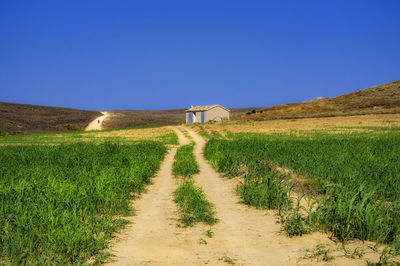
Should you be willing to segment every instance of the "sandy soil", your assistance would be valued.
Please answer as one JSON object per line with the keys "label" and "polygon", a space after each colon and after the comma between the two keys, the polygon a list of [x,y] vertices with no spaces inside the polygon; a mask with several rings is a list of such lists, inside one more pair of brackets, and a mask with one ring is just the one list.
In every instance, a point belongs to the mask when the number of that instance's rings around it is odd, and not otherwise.
{"label": "sandy soil", "polygon": [[154,265],[171,265],[184,264],[188,260],[193,261],[191,250],[196,245],[196,240],[199,236],[189,234],[183,238],[181,234],[182,230],[176,227],[176,221],[173,219],[177,217],[174,201],[173,203],[171,195],[177,186],[171,174],[171,167],[176,150],[176,147],[169,152],[164,161],[158,174],[153,180],[154,184],[150,186],[148,192],[135,202],[135,206],[138,216],[129,217],[134,224],[125,231],[118,237],[119,242],[115,244],[111,251],[116,257],[113,264],[118,265],[145,265],[149,264]]}
{"label": "sandy soil", "polygon": [[98,117],[91,122],[89,124],[85,129],[85,131],[96,130],[101,130],[102,128],[101,126],[103,121],[110,115],[106,112],[102,112],[103,115],[99,117]]}
{"label": "sandy soil", "polygon": [[[219,222],[210,229],[215,233],[212,238],[205,237],[204,233],[209,227],[201,225],[190,228],[178,228],[175,220],[178,216],[175,205],[172,199],[172,193],[177,186],[176,180],[172,177],[171,169],[176,148],[172,149],[166,157],[157,176],[153,180],[154,184],[150,186],[148,192],[134,202],[138,215],[129,218],[134,224],[119,235],[110,251],[116,255],[112,263],[118,265],[225,265],[229,263],[240,265],[319,265],[323,264],[332,265],[366,265],[366,259],[378,260],[379,256],[367,248],[363,259],[351,259],[344,256],[342,252],[335,251],[330,255],[335,255],[335,260],[324,262],[317,259],[304,259],[306,249],[314,249],[319,242],[325,244],[333,249],[338,248],[326,234],[316,233],[300,237],[289,238],[280,233],[280,226],[276,221],[272,211],[263,211],[238,203],[238,199],[234,192],[237,181],[223,178],[207,163],[202,154],[205,142],[197,133],[186,127],[173,128],[177,133],[182,145],[190,142],[180,131],[187,130],[196,144],[194,154],[200,166],[200,173],[194,177],[197,185],[202,187],[209,200],[214,204]],[[200,239],[206,240],[208,244],[201,244]]]}

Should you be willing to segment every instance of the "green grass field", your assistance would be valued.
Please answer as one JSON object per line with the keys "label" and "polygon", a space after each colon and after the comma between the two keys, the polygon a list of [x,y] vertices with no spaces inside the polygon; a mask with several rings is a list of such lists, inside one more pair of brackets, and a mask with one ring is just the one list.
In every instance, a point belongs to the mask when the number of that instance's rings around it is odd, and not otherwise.
{"label": "green grass field", "polygon": [[[144,191],[151,178],[159,168],[169,145],[178,145],[177,135],[164,129],[139,132],[135,129],[123,130],[114,130],[0,137],[0,264],[77,264],[104,261],[108,255],[105,251],[114,233],[124,227],[127,223],[123,216],[132,213],[131,200]],[[208,140],[203,154],[217,170],[229,177],[241,177],[242,181],[236,189],[241,202],[258,208],[275,210],[285,232],[290,237],[317,231],[331,232],[336,239],[344,242],[351,239],[369,240],[390,245],[392,249],[385,249],[382,253],[383,258],[399,254],[400,248],[400,134],[398,127],[370,127],[363,132],[341,133],[342,128],[333,128],[331,132],[319,130],[311,131],[291,131],[286,134],[238,133],[225,132],[225,137],[215,130],[204,134]],[[193,153],[194,143],[178,147],[171,173],[177,178],[179,186],[172,195],[180,215],[178,220],[181,226],[192,226],[198,223],[213,225],[218,221],[213,207],[201,188],[196,186],[195,179],[200,170]]]}
{"label": "green grass field", "polygon": [[[229,176],[242,176],[245,182],[238,188],[239,195],[245,203],[259,207],[278,209],[284,229],[292,230],[297,227],[300,231],[309,226],[316,230],[331,231],[340,241],[354,238],[392,244],[396,247],[400,248],[400,135],[397,129],[387,129],[364,133],[331,134],[327,132],[319,132],[288,134],[274,134],[270,135],[251,133],[228,134],[229,139],[213,138],[205,146],[205,156],[217,170]],[[287,203],[294,189],[301,194],[298,187],[312,187],[305,195],[310,199],[306,217],[300,215],[300,205]],[[302,177],[304,182],[300,182],[290,174],[279,171],[278,166],[288,169],[297,177]],[[302,234],[291,231],[288,235]]]}
{"label": "green grass field", "polygon": [[166,151],[165,145],[160,142],[149,141],[128,145],[121,145],[109,143],[95,144],[86,143],[30,146],[21,145],[15,146],[0,146],[0,264],[69,264],[82,263],[91,258],[101,259],[102,251],[106,246],[115,231],[123,227],[126,221],[120,218],[131,211],[130,201],[134,195],[143,192],[145,186],[158,169]]}

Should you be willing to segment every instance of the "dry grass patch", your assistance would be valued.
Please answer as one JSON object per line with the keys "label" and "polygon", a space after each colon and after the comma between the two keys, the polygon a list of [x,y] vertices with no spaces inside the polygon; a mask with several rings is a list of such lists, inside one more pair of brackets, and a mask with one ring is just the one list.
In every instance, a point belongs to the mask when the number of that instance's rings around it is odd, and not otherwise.
{"label": "dry grass patch", "polygon": [[57,145],[63,143],[90,142],[99,143],[106,142],[110,142],[124,144],[128,144],[137,141],[150,140],[159,141],[165,144],[178,145],[178,141],[177,136],[174,131],[168,128],[136,128],[138,129],[116,130],[92,131],[74,132],[54,134],[21,135],[0,137],[0,145],[42,144],[47,145]]}
{"label": "dry grass patch", "polygon": [[65,108],[44,106],[23,104],[17,104],[4,102],[0,102],[0,137],[5,132],[10,135],[27,134],[73,131],[82,130],[87,126],[90,121],[91,121],[102,114],[96,111],[88,111],[69,108]]}
{"label": "dry grass patch", "polygon": [[382,85],[361,90],[336,97],[330,98],[319,98],[309,101],[279,105],[263,109],[263,110],[249,112],[238,115],[233,115],[231,119],[240,121],[257,120],[286,119],[300,118],[321,117],[348,116],[374,114],[388,114],[400,112],[400,80],[394,82]]}
{"label": "dry grass patch", "polygon": [[262,121],[230,122],[217,123],[209,124],[197,125],[192,126],[198,131],[202,130],[209,134],[216,132],[225,135],[227,131],[234,133],[247,132],[270,133],[287,133],[295,131],[327,130],[340,133],[347,132],[363,132],[373,130],[373,127],[400,127],[400,114],[383,114],[381,115],[365,115],[359,116],[337,117],[315,118],[294,119],[290,120],[286,119]]}
{"label": "dry grass patch", "polygon": [[102,131],[90,133],[87,133],[94,137],[99,138],[120,137],[137,140],[147,140],[151,139],[152,140],[169,133],[173,133],[173,130],[163,127],[160,127],[156,128],[144,128],[130,129],[120,130]]}

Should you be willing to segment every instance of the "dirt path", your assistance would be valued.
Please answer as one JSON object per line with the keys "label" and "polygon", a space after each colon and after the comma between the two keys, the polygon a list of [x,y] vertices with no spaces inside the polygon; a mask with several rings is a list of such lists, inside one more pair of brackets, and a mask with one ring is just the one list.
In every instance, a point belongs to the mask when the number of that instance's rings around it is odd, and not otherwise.
{"label": "dirt path", "polygon": [[[129,218],[133,224],[119,235],[110,251],[116,255],[112,263],[118,265],[225,265],[232,263],[239,265],[290,265],[297,264],[308,265],[312,264],[320,265],[325,263],[317,260],[312,261],[303,259],[305,248],[314,249],[318,242],[327,243],[332,243],[326,236],[320,233],[294,238],[290,238],[279,234],[280,227],[272,213],[260,210],[238,203],[238,199],[234,192],[236,181],[223,178],[209,165],[203,157],[202,152],[205,142],[198,134],[187,128],[179,127],[173,129],[177,134],[182,145],[190,142],[181,131],[186,129],[196,143],[194,152],[200,167],[200,174],[194,177],[196,184],[202,187],[208,198],[215,206],[219,222],[210,229],[215,233],[212,238],[205,237],[204,233],[209,227],[201,225],[189,228],[178,228],[175,220],[178,216],[175,204],[172,199],[172,194],[177,186],[177,182],[172,176],[171,170],[176,148],[172,148],[166,157],[157,176],[153,180],[153,185],[148,186],[148,192],[134,203],[138,214]],[[342,256],[326,264],[333,265],[365,265],[365,261],[349,259]],[[199,239],[205,239],[208,244],[201,244]]]}
{"label": "dirt path", "polygon": [[88,124],[88,125],[85,129],[85,131],[96,130],[100,130],[103,128],[101,127],[103,120],[109,116],[108,112],[102,112],[103,115],[99,117],[98,117]]}
{"label": "dirt path", "polygon": [[[260,210],[238,203],[238,198],[234,192],[238,181],[223,178],[212,168],[204,158],[202,152],[205,142],[203,138],[189,128],[185,128],[196,143],[194,152],[197,160],[200,166],[200,173],[196,178],[196,183],[202,187],[208,198],[215,206],[220,222],[213,227],[215,235],[208,243],[211,253],[209,258],[213,263],[220,260],[221,257],[229,258],[235,263],[241,265],[285,265],[302,264],[306,265],[323,263],[323,262],[312,261],[303,259],[306,248],[313,249],[318,242],[333,244],[325,234],[317,233],[300,237],[289,238],[284,235],[280,234],[280,225],[276,223],[276,219],[273,215],[273,211],[268,212]],[[345,265],[349,263],[353,265],[365,265],[365,261],[351,259],[340,257],[328,263],[331,264]]]}
{"label": "dirt path", "polygon": [[190,140],[184,136],[182,129],[183,128],[179,128],[179,129],[176,127],[171,127],[172,130],[177,134],[179,141],[180,145],[185,145],[190,143]]}
{"label": "dirt path", "polygon": [[[132,224],[128,229],[121,232],[110,251],[116,255],[112,264],[119,265],[186,265],[191,264],[202,265],[208,261],[207,255],[198,255],[201,253],[205,254],[208,248],[204,245],[200,246],[199,241],[203,234],[209,227],[199,226],[192,228],[178,228],[176,220],[178,216],[175,204],[172,198],[172,193],[178,186],[177,181],[172,175],[172,163],[176,152],[176,148],[172,148],[166,157],[156,177],[152,178],[153,184],[148,187],[148,191],[142,195],[139,199],[134,202],[135,209],[137,210],[137,216],[128,217]],[[180,138],[182,144],[187,144],[188,142],[180,131],[176,132]]]}

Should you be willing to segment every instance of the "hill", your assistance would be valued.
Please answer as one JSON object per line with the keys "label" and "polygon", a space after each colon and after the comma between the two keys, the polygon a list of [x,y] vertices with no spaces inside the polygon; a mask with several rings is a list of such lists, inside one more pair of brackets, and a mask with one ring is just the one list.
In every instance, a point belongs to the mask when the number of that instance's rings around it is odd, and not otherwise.
{"label": "hill", "polygon": [[310,101],[280,105],[267,108],[256,111],[238,114],[233,116],[231,120],[261,120],[284,119],[308,118],[342,116],[358,115],[375,114],[381,114],[400,113],[400,80],[394,82],[382,85],[361,90],[351,93],[331,98],[318,98]]}
{"label": "hill", "polygon": [[180,124],[185,122],[185,109],[171,109],[169,110],[110,110],[106,111],[110,114],[110,118],[105,120],[102,125],[103,129],[130,128],[131,127],[158,126],[173,125]]}
{"label": "hill", "polygon": [[101,113],[94,111],[87,111],[69,108],[51,107],[34,105],[0,102],[0,133],[2,131],[11,135],[22,134],[47,133],[52,132],[59,132],[75,130],[82,130],[87,126],[90,121],[99,116],[101,116]]}
{"label": "hill", "polygon": [[[185,123],[185,109],[171,109],[167,110],[108,110],[111,116],[110,119],[106,119],[101,126],[105,129],[127,128],[131,127],[154,126],[158,126],[173,125]],[[235,115],[253,110],[258,110],[261,108],[253,107],[247,108],[230,108],[231,115]]]}

